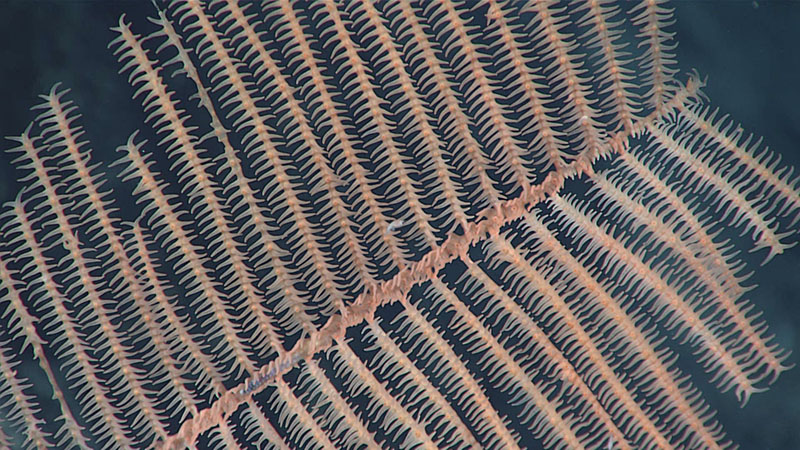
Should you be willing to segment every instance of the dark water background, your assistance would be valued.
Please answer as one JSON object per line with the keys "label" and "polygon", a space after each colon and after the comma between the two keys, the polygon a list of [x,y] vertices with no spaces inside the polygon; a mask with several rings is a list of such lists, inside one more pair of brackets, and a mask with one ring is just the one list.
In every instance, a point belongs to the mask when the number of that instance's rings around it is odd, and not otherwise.
{"label": "dark water background", "polygon": [[[72,90],[71,98],[79,105],[96,158],[108,161],[116,158],[113,149],[125,142],[129,134],[144,123],[138,101],[130,99],[130,90],[124,78],[116,74],[119,64],[105,45],[115,36],[109,29],[124,11],[129,22],[141,24],[153,9],[147,1],[0,1],[0,136],[19,135],[35,114],[28,109],[39,101],[36,95],[47,92],[58,80]],[[711,1],[707,2],[676,2],[676,23],[673,28],[679,41],[678,58],[683,74],[694,68],[709,79],[705,91],[712,104],[731,114],[748,131],[763,137],[770,148],[782,154],[785,162],[800,168],[800,2]],[[743,449],[800,449],[800,367],[785,373],[768,392],[755,395],[743,410],[732,394],[706,390],[708,403],[716,410],[728,436]],[[800,363],[800,248],[794,248],[757,272],[753,281],[761,286],[749,294],[784,348],[795,349],[789,362]],[[12,200],[18,189],[8,156],[3,153],[0,157],[0,201]],[[695,382],[704,377],[695,375]]]}

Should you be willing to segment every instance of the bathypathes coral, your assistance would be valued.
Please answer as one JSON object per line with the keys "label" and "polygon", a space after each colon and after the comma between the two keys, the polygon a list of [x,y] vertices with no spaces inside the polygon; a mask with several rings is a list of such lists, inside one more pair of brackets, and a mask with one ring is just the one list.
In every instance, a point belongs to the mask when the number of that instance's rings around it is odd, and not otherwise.
{"label": "bathypathes coral", "polygon": [[168,2],[156,13],[156,30],[140,37],[122,17],[112,47],[147,114],[150,131],[135,132],[119,150],[123,178],[134,186],[135,208],[105,185],[105,169],[94,164],[74,105],[60,85],[44,96],[35,122],[13,141],[24,189],[3,211],[0,250],[0,403],[0,444],[23,447],[100,448],[170,446],[247,447],[431,447],[514,448],[538,439],[546,448],[715,448],[729,445],[699,392],[675,364],[675,344],[690,347],[715,384],[746,401],[785,369],[784,356],[746,302],[747,270],[730,235],[745,232],[769,260],[792,244],[800,199],[792,172],[727,118],[718,117],[703,101],[701,79],[676,74],[669,10],[657,2],[466,2],[349,1],[285,2]]}

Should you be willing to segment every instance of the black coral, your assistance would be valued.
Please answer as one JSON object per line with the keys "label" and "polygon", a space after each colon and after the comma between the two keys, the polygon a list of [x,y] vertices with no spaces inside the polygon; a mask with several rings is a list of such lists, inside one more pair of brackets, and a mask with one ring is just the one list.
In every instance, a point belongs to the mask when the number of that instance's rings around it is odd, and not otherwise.
{"label": "black coral", "polygon": [[[15,143],[25,188],[4,212],[0,266],[5,324],[2,329],[3,397],[9,412],[0,437],[15,445],[117,447],[179,446],[418,447],[514,447],[538,438],[546,447],[723,447],[729,444],[694,385],[676,368],[673,342],[691,347],[716,384],[745,401],[784,370],[785,352],[775,346],[745,300],[745,269],[726,235],[744,231],[769,259],[792,245],[800,199],[793,174],[727,119],[717,119],[702,102],[700,79],[676,80],[669,10],[659,4],[555,3],[348,2],[200,3],[191,1],[167,4],[145,38],[121,18],[112,47],[144,108],[151,131],[136,132],[120,150],[121,177],[132,185],[137,206],[124,209],[89,153],[74,105],[58,86],[43,98],[39,116]],[[52,392],[33,392],[33,376],[13,370],[24,353],[32,353]]]}

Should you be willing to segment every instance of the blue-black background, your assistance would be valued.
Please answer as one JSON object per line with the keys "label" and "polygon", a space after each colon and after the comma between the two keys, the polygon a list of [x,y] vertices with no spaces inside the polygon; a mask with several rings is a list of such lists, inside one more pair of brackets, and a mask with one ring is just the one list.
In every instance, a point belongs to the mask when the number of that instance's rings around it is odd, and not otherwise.
{"label": "blue-black background", "polygon": [[[108,28],[117,24],[121,14],[125,13],[129,22],[142,24],[153,9],[148,1],[0,1],[0,137],[18,135],[35,115],[28,109],[39,101],[37,97],[59,81],[72,90],[71,98],[78,104],[96,157],[110,161],[116,158],[114,150],[144,121],[138,101],[131,99],[131,91],[124,78],[116,74],[119,64],[105,45],[115,36]],[[676,23],[673,27],[679,42],[678,59],[683,74],[694,68],[709,79],[706,93],[713,104],[742,124],[746,130],[764,138],[764,142],[782,155],[785,162],[800,168],[800,2],[717,1],[682,1],[674,3]],[[800,371],[799,367],[785,373],[768,392],[754,396],[743,410],[731,393],[721,394],[707,390],[707,400],[716,410],[728,436],[743,449],[800,449]],[[800,363],[800,248],[795,248],[758,271],[753,281],[760,287],[749,294],[782,346],[796,351],[788,362]],[[18,189],[8,155],[0,154],[0,202],[14,198]],[[9,148],[10,142],[0,143],[0,149]]]}

